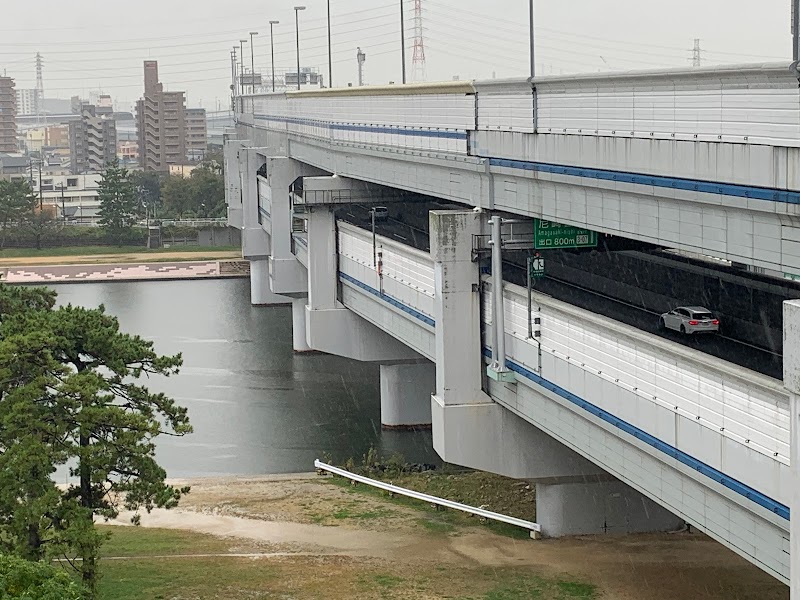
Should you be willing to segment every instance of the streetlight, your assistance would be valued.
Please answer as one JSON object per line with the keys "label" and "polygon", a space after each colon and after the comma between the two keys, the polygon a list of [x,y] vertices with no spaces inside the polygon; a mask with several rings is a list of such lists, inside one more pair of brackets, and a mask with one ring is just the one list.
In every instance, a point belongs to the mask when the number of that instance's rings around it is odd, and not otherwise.
{"label": "streetlight", "polygon": [[272,87],[272,91],[275,92],[275,73],[274,50],[274,45],[273,26],[280,23],[276,20],[269,21],[270,27],[270,35],[271,57],[271,69]]}
{"label": "streetlight", "polygon": [[246,40],[240,40],[240,64],[241,68],[240,77],[240,81],[241,95],[244,95],[244,63],[243,44],[248,42]]}
{"label": "streetlight", "polygon": [[64,194],[65,188],[64,184],[60,184],[55,188],[61,191],[61,196],[62,218],[62,219],[64,223],[66,223],[65,202],[65,198]]}
{"label": "streetlight", "polygon": [[254,58],[254,47],[253,38],[258,35],[258,32],[250,32],[251,59],[251,90],[252,94],[255,94],[255,81]]}
{"label": "streetlight", "polygon": [[530,76],[532,79],[535,75],[535,40],[534,17],[534,0],[529,0],[529,24],[530,62]]}
{"label": "streetlight", "polygon": [[406,73],[405,38],[404,11],[404,0],[400,0],[400,14],[401,36],[401,51],[402,73],[402,83],[405,84],[406,82]]}
{"label": "streetlight", "polygon": [[332,62],[331,39],[331,21],[330,0],[327,0],[327,22],[328,44],[329,73],[328,87],[331,88],[333,87],[332,74]]}
{"label": "streetlight", "polygon": [[299,43],[299,11],[305,10],[307,8],[304,6],[295,6],[294,8],[296,15],[296,45],[297,67],[297,90],[300,90],[300,66]]}

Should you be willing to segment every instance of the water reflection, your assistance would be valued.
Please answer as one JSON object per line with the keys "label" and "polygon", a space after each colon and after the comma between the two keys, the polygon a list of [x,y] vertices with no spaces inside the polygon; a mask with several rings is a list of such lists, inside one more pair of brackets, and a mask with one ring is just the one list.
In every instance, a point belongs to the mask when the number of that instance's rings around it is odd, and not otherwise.
{"label": "water reflection", "polygon": [[195,433],[184,438],[162,438],[158,443],[158,459],[172,477],[281,473],[313,470],[313,460],[326,451],[338,460],[363,455],[372,444],[385,453],[400,452],[415,462],[437,462],[431,443],[430,432],[382,432],[380,426],[378,365],[370,365],[332,356],[314,354],[294,355],[291,342],[291,311],[290,307],[256,308],[249,305],[249,284],[247,279],[225,280],[73,284],[56,286],[60,302],[92,307],[104,304],[108,312],[118,317],[123,329],[154,341],[158,352],[168,354],[182,352],[185,364],[178,377],[151,379],[150,389],[166,392],[188,407]]}

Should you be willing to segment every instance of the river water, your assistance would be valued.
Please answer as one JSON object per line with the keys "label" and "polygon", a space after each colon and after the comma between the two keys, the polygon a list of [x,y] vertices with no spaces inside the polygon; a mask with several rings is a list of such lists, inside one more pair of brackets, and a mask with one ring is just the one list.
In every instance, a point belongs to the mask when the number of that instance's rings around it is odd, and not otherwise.
{"label": "river water", "polygon": [[59,303],[93,307],[103,304],[108,312],[119,319],[122,330],[153,341],[159,354],[183,354],[184,364],[179,376],[153,378],[147,385],[152,390],[167,393],[188,408],[194,434],[181,438],[160,437],[157,443],[158,460],[172,478],[230,475],[251,475],[311,471],[314,459],[326,452],[339,461],[364,455],[372,445],[386,456],[397,451],[413,462],[439,462],[432,448],[430,432],[381,431],[378,366],[320,354],[293,354],[290,307],[252,307],[249,302],[249,280],[243,279],[156,282],[120,282],[56,285]]}

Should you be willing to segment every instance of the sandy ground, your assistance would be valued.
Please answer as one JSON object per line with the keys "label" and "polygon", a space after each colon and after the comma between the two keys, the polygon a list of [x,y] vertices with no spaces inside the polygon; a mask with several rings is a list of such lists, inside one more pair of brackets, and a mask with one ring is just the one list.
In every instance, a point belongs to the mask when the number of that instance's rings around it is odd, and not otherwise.
{"label": "sandy ground", "polygon": [[241,259],[241,251],[211,251],[193,252],[182,251],[171,252],[85,255],[75,256],[44,256],[9,258],[0,258],[0,266],[62,265],[67,264],[83,264],[140,263],[160,261],[187,261]]}
{"label": "sandy ground", "polygon": [[[576,578],[597,585],[604,600],[629,600],[728,599],[732,598],[767,600],[788,598],[788,588],[704,535],[688,533],[623,536],[590,536],[557,540],[529,541],[499,536],[479,525],[460,527],[446,534],[431,532],[418,524],[423,513],[378,497],[354,494],[314,474],[246,479],[208,479],[191,481],[192,491],[177,511],[156,511],[143,517],[143,526],[183,529],[256,542],[271,552],[298,553],[299,557],[317,554],[322,560],[350,559],[406,564],[410,568],[420,562],[467,567],[532,567],[543,575]],[[353,518],[330,519],[331,514],[349,515]],[[121,515],[121,525],[128,515]]]}

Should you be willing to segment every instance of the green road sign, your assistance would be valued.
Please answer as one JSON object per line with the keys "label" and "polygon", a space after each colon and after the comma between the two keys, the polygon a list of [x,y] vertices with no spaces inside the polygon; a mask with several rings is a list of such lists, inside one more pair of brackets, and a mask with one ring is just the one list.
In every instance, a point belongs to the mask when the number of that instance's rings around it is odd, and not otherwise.
{"label": "green road sign", "polygon": [[544,277],[545,273],[545,262],[544,258],[540,257],[529,257],[528,262],[529,276],[531,279]]}
{"label": "green road sign", "polygon": [[575,227],[563,225],[555,222],[539,219],[535,219],[535,246],[536,250],[547,249],[592,248],[597,246],[598,242],[598,236],[597,232],[586,229],[580,229]]}

